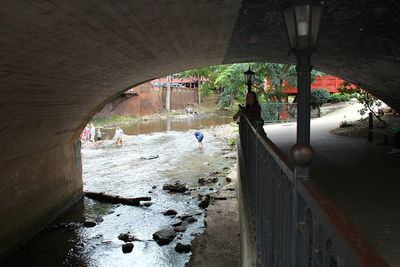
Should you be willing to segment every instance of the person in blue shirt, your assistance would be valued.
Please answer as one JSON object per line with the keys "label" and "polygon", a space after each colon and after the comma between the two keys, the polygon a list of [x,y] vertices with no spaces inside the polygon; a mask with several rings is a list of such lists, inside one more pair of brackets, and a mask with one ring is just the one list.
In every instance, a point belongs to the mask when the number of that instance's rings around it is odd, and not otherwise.
{"label": "person in blue shirt", "polygon": [[198,142],[198,145],[199,149],[202,149],[203,147],[202,141],[204,137],[203,133],[202,133],[199,131],[195,131],[195,133],[194,134]]}

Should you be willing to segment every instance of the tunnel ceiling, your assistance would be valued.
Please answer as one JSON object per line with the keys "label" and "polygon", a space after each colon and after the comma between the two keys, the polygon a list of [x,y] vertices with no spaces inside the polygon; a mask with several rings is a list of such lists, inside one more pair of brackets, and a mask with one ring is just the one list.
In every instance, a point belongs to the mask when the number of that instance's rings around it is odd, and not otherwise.
{"label": "tunnel ceiling", "polygon": [[[2,0],[0,12],[0,79],[1,83],[0,98],[0,132],[2,152],[0,157],[2,161],[41,151],[74,141],[85,124],[103,105],[119,92],[131,86],[147,80],[187,69],[216,64],[255,61],[280,62],[294,62],[293,56],[289,56],[285,29],[281,12],[281,1],[193,0],[134,0],[88,0],[10,1]],[[398,1],[349,1],[327,1],[322,21],[318,55],[314,56],[314,66],[318,69],[357,83],[396,108],[400,108],[399,71],[400,62],[399,49],[400,40],[399,5]]]}

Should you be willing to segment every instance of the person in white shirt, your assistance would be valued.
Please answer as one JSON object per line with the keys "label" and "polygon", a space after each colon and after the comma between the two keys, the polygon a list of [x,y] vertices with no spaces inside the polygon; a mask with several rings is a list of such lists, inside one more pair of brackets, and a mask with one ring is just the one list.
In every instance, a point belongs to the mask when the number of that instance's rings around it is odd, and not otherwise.
{"label": "person in white shirt", "polygon": [[116,131],[115,129],[115,134],[114,138],[116,139],[116,145],[118,146],[122,146],[123,143],[122,138],[124,134],[123,130],[119,127],[117,127]]}
{"label": "person in white shirt", "polygon": [[90,138],[91,142],[95,142],[95,136],[96,132],[95,127],[92,123],[91,125],[90,132]]}

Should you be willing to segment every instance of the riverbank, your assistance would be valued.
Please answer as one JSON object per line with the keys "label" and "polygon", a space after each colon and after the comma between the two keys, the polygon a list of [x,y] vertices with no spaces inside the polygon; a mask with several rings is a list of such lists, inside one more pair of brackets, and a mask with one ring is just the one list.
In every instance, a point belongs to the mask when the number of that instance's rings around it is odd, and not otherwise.
{"label": "riverbank", "polygon": [[209,114],[218,114],[225,111],[218,110],[214,107],[202,106],[197,105],[178,110],[174,110],[162,112],[140,116],[134,116],[116,115],[105,117],[95,117],[90,120],[89,124],[92,123],[95,127],[102,128],[128,127],[141,122],[145,122],[157,120],[180,119],[185,119],[194,118],[199,116],[203,116]]}
{"label": "riverbank", "polygon": [[240,236],[239,213],[236,182],[237,174],[235,165],[231,170],[228,176],[232,181],[229,185],[225,186],[217,195],[207,209],[207,216],[205,220],[206,230],[192,241],[192,255],[189,262],[184,266],[189,267],[198,267],[202,266],[207,267],[239,266],[240,258]]}
{"label": "riverbank", "polygon": [[[212,230],[213,220],[218,221],[219,211],[213,212],[215,204],[225,202],[217,194],[226,184],[232,184],[232,180],[226,178],[235,161],[236,154],[233,139],[237,132],[237,124],[225,124],[225,118],[219,119],[213,117],[209,123],[206,119],[180,120],[179,128],[171,121],[171,127],[157,132],[144,130],[141,126],[153,123],[141,123],[134,127],[143,132],[125,136],[123,147],[116,147],[113,141],[108,139],[93,143],[82,143],[82,156],[84,191],[100,193],[125,198],[134,198],[151,199],[138,206],[105,203],[85,198],[71,209],[51,223],[47,228],[1,262],[0,266],[58,266],[62,265],[77,266],[135,266],[146,267],[161,266],[182,267],[190,260],[191,252],[180,253],[210,226]],[[162,229],[175,232],[170,243],[161,246],[156,238]],[[204,133],[204,148],[199,150],[193,132],[196,127]],[[184,192],[173,192],[164,186],[177,181],[187,186]],[[236,209],[233,205],[231,209],[224,207],[222,212]],[[195,246],[192,253],[198,253]],[[186,215],[193,215],[187,220]],[[211,238],[204,236],[205,241]]]}

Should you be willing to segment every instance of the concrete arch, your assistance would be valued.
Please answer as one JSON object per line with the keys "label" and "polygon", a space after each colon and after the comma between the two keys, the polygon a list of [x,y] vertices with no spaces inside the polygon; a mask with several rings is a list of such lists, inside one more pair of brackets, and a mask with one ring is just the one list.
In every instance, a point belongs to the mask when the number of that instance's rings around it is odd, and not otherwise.
{"label": "concrete arch", "polygon": [[[7,250],[60,209],[67,201],[80,192],[82,186],[81,179],[79,149],[74,143],[81,129],[92,116],[106,101],[124,89],[144,81],[171,73],[198,67],[226,63],[257,61],[284,62],[293,63],[294,57],[288,57],[287,39],[280,6],[285,1],[245,0],[220,0],[216,1],[196,0],[179,1],[175,0],[160,1],[152,0],[132,1],[96,0],[8,1],[2,0],[0,14],[0,85],[0,146],[2,150],[0,154],[0,195],[14,202],[0,203],[0,212],[11,216],[0,218],[0,254]],[[372,0],[357,1],[327,0],[321,30],[319,52],[314,58],[316,68],[342,77],[347,80],[357,83],[396,108],[400,108],[399,72],[400,68],[400,21],[398,17],[400,6],[396,1],[379,2]]]}

